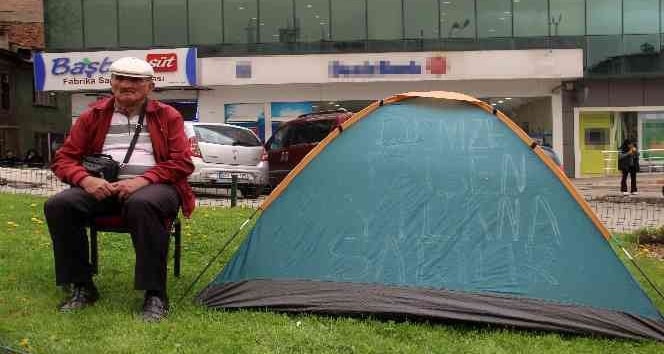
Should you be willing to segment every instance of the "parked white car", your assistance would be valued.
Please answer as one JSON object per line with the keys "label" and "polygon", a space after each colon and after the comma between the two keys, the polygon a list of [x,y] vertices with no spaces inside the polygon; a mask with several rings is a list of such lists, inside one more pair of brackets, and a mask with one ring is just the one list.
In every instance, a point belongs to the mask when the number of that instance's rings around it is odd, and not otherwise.
{"label": "parked white car", "polygon": [[189,140],[195,170],[189,177],[190,185],[198,186],[230,188],[233,174],[237,176],[238,188],[244,196],[254,198],[260,195],[268,181],[268,156],[259,138],[250,130],[246,128],[222,123],[213,123],[191,122],[187,121],[184,125],[186,134]]}

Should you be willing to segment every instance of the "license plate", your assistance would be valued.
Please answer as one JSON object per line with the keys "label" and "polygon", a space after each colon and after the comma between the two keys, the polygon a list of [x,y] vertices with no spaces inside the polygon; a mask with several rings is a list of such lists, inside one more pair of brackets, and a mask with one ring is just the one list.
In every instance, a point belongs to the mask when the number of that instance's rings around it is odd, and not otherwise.
{"label": "license plate", "polygon": [[240,173],[224,172],[220,172],[218,173],[219,179],[232,179],[232,175],[236,175],[239,181],[240,180],[246,180],[250,179],[250,174],[246,173]]}

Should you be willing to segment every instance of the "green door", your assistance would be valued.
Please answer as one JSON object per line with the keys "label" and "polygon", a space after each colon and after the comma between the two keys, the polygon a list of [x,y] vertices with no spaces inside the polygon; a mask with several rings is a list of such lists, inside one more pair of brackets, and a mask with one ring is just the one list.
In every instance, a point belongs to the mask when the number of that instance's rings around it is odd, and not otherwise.
{"label": "green door", "polygon": [[[611,150],[611,127],[613,123],[613,114],[610,112],[582,112],[580,115],[580,134],[579,138],[581,150],[581,175],[603,175],[605,172],[605,168],[609,168],[614,171],[615,154],[603,154],[602,151]],[[604,158],[610,159],[605,163]]]}

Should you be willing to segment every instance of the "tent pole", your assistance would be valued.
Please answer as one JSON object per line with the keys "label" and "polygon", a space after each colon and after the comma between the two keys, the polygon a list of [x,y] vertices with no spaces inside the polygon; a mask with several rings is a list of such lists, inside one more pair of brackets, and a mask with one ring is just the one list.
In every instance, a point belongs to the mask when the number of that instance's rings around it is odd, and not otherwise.
{"label": "tent pole", "polygon": [[646,280],[653,289],[657,292],[660,297],[664,300],[664,295],[651,280],[640,267],[636,262],[635,260],[627,250],[621,245],[620,247],[622,250],[626,255],[631,262],[637,269]]}
{"label": "tent pole", "polygon": [[202,276],[209,268],[219,257],[226,249],[230,244],[239,234],[242,230],[254,217],[261,208],[257,208],[252,214],[249,218],[245,220],[232,236],[227,241],[215,255],[199,273],[194,280],[188,287],[180,298],[175,302],[178,304],[187,296]]}

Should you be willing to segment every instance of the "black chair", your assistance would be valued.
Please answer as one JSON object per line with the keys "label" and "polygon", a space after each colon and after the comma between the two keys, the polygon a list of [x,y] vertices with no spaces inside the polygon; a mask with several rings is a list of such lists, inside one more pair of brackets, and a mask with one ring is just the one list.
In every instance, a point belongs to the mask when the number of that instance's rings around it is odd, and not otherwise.
{"label": "black chair", "polygon": [[[130,233],[128,229],[120,215],[106,215],[95,217],[89,226],[90,230],[90,260],[93,267],[93,274],[98,274],[98,232]],[[181,257],[181,224],[179,218],[174,219],[168,219],[164,221],[170,234],[174,239],[174,276],[180,277]]]}

